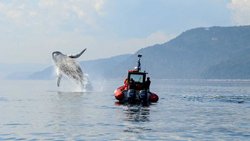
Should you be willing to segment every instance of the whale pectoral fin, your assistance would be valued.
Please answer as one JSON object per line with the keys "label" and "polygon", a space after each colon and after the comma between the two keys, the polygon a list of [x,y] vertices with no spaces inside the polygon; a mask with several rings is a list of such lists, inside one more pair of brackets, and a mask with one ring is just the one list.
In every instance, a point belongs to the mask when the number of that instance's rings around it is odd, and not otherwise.
{"label": "whale pectoral fin", "polygon": [[57,80],[57,86],[59,87],[60,86],[60,82],[62,77],[62,75],[58,75]]}
{"label": "whale pectoral fin", "polygon": [[86,47],[83,51],[78,54],[74,55],[71,55],[67,57],[73,58],[77,58],[81,56],[86,50],[87,49]]}

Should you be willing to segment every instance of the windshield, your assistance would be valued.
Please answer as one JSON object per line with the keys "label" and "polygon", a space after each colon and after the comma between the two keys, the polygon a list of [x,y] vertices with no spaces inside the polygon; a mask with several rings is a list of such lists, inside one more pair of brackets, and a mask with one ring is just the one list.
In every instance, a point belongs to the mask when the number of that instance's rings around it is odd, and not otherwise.
{"label": "windshield", "polygon": [[131,74],[130,76],[130,80],[132,78],[135,82],[139,83],[143,83],[143,75],[139,74]]}

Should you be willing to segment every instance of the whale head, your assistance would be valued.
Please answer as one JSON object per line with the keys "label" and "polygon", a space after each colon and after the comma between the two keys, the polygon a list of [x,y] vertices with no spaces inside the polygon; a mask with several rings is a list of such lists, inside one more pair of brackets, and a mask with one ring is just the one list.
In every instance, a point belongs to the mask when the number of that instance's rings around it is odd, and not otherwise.
{"label": "whale head", "polygon": [[58,62],[56,61],[63,59],[61,58],[65,56],[65,55],[58,51],[56,51],[52,53],[52,57],[55,63],[56,62]]}

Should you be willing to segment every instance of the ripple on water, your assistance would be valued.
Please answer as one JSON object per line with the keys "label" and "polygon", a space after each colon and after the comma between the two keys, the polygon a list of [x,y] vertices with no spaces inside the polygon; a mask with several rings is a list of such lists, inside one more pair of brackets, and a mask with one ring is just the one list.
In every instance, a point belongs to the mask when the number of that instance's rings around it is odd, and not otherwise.
{"label": "ripple on water", "polygon": [[227,96],[223,95],[210,96],[206,96],[207,95],[203,96],[183,96],[183,100],[184,99],[188,101],[201,102],[217,102],[234,103],[242,104],[246,103],[250,103],[250,96],[248,95],[234,95],[230,96],[232,95]]}

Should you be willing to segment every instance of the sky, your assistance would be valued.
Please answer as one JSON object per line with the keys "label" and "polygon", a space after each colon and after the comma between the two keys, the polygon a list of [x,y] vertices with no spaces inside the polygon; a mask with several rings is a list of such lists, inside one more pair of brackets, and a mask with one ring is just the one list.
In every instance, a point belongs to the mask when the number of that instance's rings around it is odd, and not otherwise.
{"label": "sky", "polygon": [[21,64],[25,63],[40,64],[51,64],[51,53],[54,51],[60,51],[66,54],[75,54],[87,47],[87,50],[79,60],[90,60],[109,57],[129,53],[133,53],[142,48],[156,44],[164,43],[172,39],[188,29],[199,27],[222,26],[227,26],[250,25],[250,0],[0,0],[0,47],[1,51],[0,60],[0,64]]}

